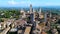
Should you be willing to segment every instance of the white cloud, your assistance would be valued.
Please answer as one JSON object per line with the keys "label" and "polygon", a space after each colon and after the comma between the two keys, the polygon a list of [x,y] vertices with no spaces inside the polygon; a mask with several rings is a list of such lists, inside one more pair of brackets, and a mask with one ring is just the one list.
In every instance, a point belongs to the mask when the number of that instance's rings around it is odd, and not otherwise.
{"label": "white cloud", "polygon": [[18,2],[14,0],[12,0],[8,1],[9,6],[10,5],[14,5],[23,4],[31,4],[31,2],[29,1],[18,1]]}
{"label": "white cloud", "polygon": [[56,4],[56,6],[60,4],[58,3],[45,3],[46,6],[55,6]]}
{"label": "white cloud", "polygon": [[9,1],[8,2],[9,5],[15,5],[19,3],[13,0],[11,0]]}
{"label": "white cloud", "polygon": [[37,4],[38,3],[32,2],[30,0],[28,1],[22,1],[24,0],[21,1],[9,0],[8,3],[9,6],[29,6],[31,3],[33,6]]}

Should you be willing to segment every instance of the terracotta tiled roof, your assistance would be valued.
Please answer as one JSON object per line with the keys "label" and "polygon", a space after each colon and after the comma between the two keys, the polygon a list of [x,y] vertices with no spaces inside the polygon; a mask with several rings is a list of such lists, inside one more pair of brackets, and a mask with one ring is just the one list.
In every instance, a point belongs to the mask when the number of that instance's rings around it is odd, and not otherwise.
{"label": "terracotta tiled roof", "polygon": [[15,21],[16,25],[23,25],[27,22],[26,21],[21,19],[20,21],[20,19]]}
{"label": "terracotta tiled roof", "polygon": [[47,34],[47,33],[43,31],[42,34]]}

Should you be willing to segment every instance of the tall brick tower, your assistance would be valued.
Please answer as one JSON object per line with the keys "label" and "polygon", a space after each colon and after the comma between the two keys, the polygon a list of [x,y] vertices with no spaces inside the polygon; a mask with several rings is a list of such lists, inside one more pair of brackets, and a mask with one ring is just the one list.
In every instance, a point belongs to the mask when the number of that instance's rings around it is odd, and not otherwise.
{"label": "tall brick tower", "polygon": [[33,11],[32,8],[32,4],[30,4],[30,15]]}
{"label": "tall brick tower", "polygon": [[34,18],[33,9],[32,8],[32,4],[30,4],[30,20],[33,24]]}

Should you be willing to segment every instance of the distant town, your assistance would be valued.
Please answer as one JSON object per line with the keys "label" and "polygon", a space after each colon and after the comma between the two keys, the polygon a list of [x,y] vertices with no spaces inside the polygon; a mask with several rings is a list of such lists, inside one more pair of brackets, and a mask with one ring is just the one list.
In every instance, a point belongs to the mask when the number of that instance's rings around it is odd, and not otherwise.
{"label": "distant town", "polygon": [[33,9],[32,4],[30,4],[29,8],[15,8],[17,9],[13,8],[0,8],[0,34],[60,34],[60,9],[58,8],[41,8],[43,7],[34,8]]}

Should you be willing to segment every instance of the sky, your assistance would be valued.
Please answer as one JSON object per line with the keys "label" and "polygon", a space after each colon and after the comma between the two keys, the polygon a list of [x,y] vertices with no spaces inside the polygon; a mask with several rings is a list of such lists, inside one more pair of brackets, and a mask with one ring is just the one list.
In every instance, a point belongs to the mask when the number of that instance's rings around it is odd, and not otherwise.
{"label": "sky", "polygon": [[60,6],[60,0],[0,0],[0,7],[28,7],[31,3],[32,5],[33,6]]}

